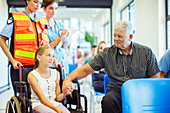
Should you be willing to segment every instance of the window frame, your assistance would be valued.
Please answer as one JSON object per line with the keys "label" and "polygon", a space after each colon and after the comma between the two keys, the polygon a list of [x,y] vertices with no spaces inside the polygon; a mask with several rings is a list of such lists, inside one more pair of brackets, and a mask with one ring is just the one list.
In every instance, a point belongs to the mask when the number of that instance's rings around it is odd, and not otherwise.
{"label": "window frame", "polygon": [[[168,20],[170,23],[170,11],[168,16],[168,10],[170,7],[168,7],[168,4],[169,0],[167,0],[165,1],[165,5],[166,17],[166,25],[165,23],[166,31],[166,49],[170,48],[170,47],[167,46],[170,45],[170,43],[169,45],[170,41],[169,43],[168,40],[170,37],[168,37]],[[169,29],[170,29],[170,28],[169,27]]]}

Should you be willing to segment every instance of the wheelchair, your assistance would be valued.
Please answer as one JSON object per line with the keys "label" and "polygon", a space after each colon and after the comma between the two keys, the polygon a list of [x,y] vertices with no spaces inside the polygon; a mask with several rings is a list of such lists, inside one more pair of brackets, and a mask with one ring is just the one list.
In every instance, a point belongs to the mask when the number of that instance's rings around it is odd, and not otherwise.
{"label": "wheelchair", "polygon": [[[30,86],[28,82],[27,81],[27,76],[30,71],[34,69],[27,67],[20,67],[19,71],[20,81],[16,81],[15,83],[16,91],[14,95],[10,99],[7,103],[6,106],[5,113],[32,113],[32,109],[31,94]],[[87,113],[87,99],[85,95],[80,94],[80,86],[77,80],[72,81],[77,84],[78,88],[72,92],[72,99],[69,94],[65,99],[61,101],[63,104],[64,105],[69,109],[71,113]],[[63,79],[61,79],[62,78],[63,78],[61,65],[59,63],[58,67],[51,67],[52,69],[56,69],[60,74],[60,87],[60,88],[62,92],[62,87]],[[84,108],[81,104],[81,100],[82,96],[84,100]]]}

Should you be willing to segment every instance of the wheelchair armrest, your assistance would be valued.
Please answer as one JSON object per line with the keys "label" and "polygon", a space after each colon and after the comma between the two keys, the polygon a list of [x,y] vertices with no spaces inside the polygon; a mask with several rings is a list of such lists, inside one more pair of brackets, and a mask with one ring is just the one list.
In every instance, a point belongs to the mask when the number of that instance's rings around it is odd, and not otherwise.
{"label": "wheelchair armrest", "polygon": [[85,95],[79,94],[79,96],[84,98],[85,109],[85,113],[87,113],[87,97]]}
{"label": "wheelchair armrest", "polygon": [[79,81],[76,79],[75,79],[71,82],[76,83]]}

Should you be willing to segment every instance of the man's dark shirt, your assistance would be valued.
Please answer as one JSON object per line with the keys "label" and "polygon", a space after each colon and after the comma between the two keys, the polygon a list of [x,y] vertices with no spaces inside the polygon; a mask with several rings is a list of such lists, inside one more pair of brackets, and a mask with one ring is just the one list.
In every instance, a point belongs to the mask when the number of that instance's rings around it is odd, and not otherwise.
{"label": "man's dark shirt", "polygon": [[159,69],[156,58],[154,54],[151,49],[147,47],[133,42],[132,45],[131,53],[128,55],[127,56],[120,52],[120,49],[118,48],[114,45],[112,47],[103,49],[103,52],[98,53],[92,60],[87,63],[96,71],[98,71],[102,68],[105,68],[107,74],[110,79],[110,83],[108,85],[108,90],[116,90],[120,91],[121,89],[122,84],[126,81],[130,79],[141,78],[148,78],[158,73],[159,71]]}

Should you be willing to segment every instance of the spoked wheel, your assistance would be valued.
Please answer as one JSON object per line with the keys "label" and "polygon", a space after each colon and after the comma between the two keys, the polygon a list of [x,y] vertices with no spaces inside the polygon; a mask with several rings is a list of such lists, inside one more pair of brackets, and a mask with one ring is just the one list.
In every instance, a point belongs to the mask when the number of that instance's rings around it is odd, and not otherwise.
{"label": "spoked wheel", "polygon": [[5,113],[15,113],[15,111],[12,103],[10,102],[12,101],[8,101],[6,105]]}
{"label": "spoked wheel", "polygon": [[26,112],[25,108],[26,110],[25,99],[21,96],[16,97],[18,98],[18,101],[20,105],[20,109],[22,113],[26,113]]}
{"label": "spoked wheel", "polygon": [[7,102],[5,113],[21,113],[20,104],[18,100],[14,95],[13,97],[11,97],[10,101]]}

